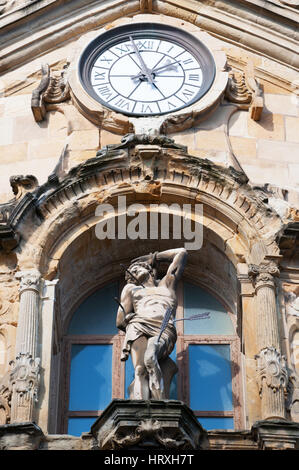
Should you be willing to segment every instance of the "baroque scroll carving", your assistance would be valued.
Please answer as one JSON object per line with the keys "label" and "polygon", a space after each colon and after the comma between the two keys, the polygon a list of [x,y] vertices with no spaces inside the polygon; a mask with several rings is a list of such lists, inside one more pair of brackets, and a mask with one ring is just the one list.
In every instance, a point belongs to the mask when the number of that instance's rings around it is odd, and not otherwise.
{"label": "baroque scroll carving", "polygon": [[231,72],[225,94],[227,100],[238,105],[239,109],[249,109],[251,118],[256,121],[260,119],[264,104],[262,93],[254,74],[254,68],[253,63],[249,61],[244,71],[245,72]]}
{"label": "baroque scroll carving", "polygon": [[38,87],[32,92],[31,107],[34,117],[37,122],[44,120],[46,113],[46,104],[55,104],[64,102],[70,98],[70,88],[66,77],[68,65],[65,65],[62,72],[57,76],[51,76],[50,69],[48,64],[43,64],[41,69],[42,75],[41,81]]}

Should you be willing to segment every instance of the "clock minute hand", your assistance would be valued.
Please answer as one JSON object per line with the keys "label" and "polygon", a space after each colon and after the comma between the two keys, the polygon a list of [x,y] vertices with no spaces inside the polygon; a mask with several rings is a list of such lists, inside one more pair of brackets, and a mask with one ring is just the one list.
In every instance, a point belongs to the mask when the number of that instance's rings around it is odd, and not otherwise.
{"label": "clock minute hand", "polygon": [[151,72],[147,67],[132,37],[131,35],[129,38],[132,44],[134,50],[137,55],[140,62],[141,68],[143,72],[146,76],[148,80],[151,84],[154,84],[153,78],[151,74]]}

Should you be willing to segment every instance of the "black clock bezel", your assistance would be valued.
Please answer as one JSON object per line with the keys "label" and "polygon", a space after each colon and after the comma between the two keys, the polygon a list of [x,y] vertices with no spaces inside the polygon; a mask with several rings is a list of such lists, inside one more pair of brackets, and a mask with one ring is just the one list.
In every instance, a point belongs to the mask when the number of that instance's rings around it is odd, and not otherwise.
{"label": "black clock bezel", "polygon": [[129,35],[137,39],[145,35],[149,38],[156,39],[164,39],[175,43],[183,47],[188,51],[193,54],[200,64],[204,78],[202,87],[192,101],[187,104],[175,109],[172,114],[190,106],[200,100],[210,89],[214,81],[216,73],[216,66],[212,55],[206,46],[196,38],[189,33],[173,26],[154,23],[137,23],[135,24],[128,24],[111,29],[91,41],[82,53],[79,60],[79,76],[81,84],[87,93],[98,102],[105,107],[127,116],[138,117],[151,117],[171,114],[169,111],[163,113],[151,114],[141,114],[126,112],[109,104],[100,98],[95,92],[91,84],[89,79],[92,67],[100,53],[121,42],[129,40]]}

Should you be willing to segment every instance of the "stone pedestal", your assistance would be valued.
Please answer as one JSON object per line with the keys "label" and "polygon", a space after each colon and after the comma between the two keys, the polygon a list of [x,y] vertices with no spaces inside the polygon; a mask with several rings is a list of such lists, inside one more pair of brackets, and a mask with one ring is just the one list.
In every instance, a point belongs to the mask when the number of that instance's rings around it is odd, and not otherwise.
{"label": "stone pedestal", "polygon": [[252,428],[252,434],[254,439],[258,444],[258,448],[261,450],[298,450],[299,446],[299,423],[296,423],[277,419],[279,420],[266,420],[255,423]]}
{"label": "stone pedestal", "polygon": [[30,422],[21,423],[9,424],[0,426],[0,450],[37,450],[43,437],[43,433],[41,429],[34,423]]}
{"label": "stone pedestal", "polygon": [[97,442],[97,445],[100,450],[147,450],[151,449],[158,450],[185,450],[205,449],[209,446],[206,432],[201,426],[193,413],[184,403],[174,400],[152,400],[148,401],[140,400],[113,400],[94,424],[91,428],[91,432]]}

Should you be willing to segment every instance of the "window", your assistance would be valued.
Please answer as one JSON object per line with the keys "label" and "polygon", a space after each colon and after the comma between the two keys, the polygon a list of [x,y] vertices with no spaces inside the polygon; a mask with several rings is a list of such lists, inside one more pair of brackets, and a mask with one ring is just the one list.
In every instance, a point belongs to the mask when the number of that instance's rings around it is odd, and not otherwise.
{"label": "window", "polygon": [[114,397],[119,397],[119,384],[111,378],[120,376],[121,365],[118,360],[117,353],[121,338],[115,325],[116,304],[113,298],[119,296],[118,282],[115,282],[104,287],[88,297],[78,308],[71,319],[65,343],[65,353],[67,364],[67,397],[65,401],[67,405],[64,415],[63,432],[74,435],[81,435],[83,431],[88,431],[93,423]]}
{"label": "window", "polygon": [[177,352],[180,386],[179,393],[183,399],[191,408],[204,428],[208,430],[215,429],[233,429],[239,425],[240,418],[239,413],[239,375],[238,354],[239,342],[231,316],[217,299],[200,287],[185,281],[181,294],[181,301],[177,313],[177,319],[191,317],[196,314],[208,313],[208,316],[192,321],[186,320],[177,322],[178,337]]}
{"label": "window", "polygon": [[[173,380],[170,392],[170,399],[178,399],[187,403],[194,412],[204,429],[233,429],[239,426],[240,417],[239,390],[239,342],[232,317],[215,297],[197,285],[186,282],[180,284],[178,291],[177,325],[178,339],[170,358],[177,362],[179,371]],[[91,295],[81,304],[72,317],[65,342],[66,373],[66,394],[63,432],[78,436],[88,431],[93,423],[113,398],[129,398],[127,389],[134,376],[134,369],[130,358],[124,363],[119,360],[124,333],[117,330],[115,323],[117,307],[114,297],[120,298],[119,284],[115,282],[102,288]],[[196,314],[209,312],[207,317],[191,321],[181,319],[190,317]]]}

